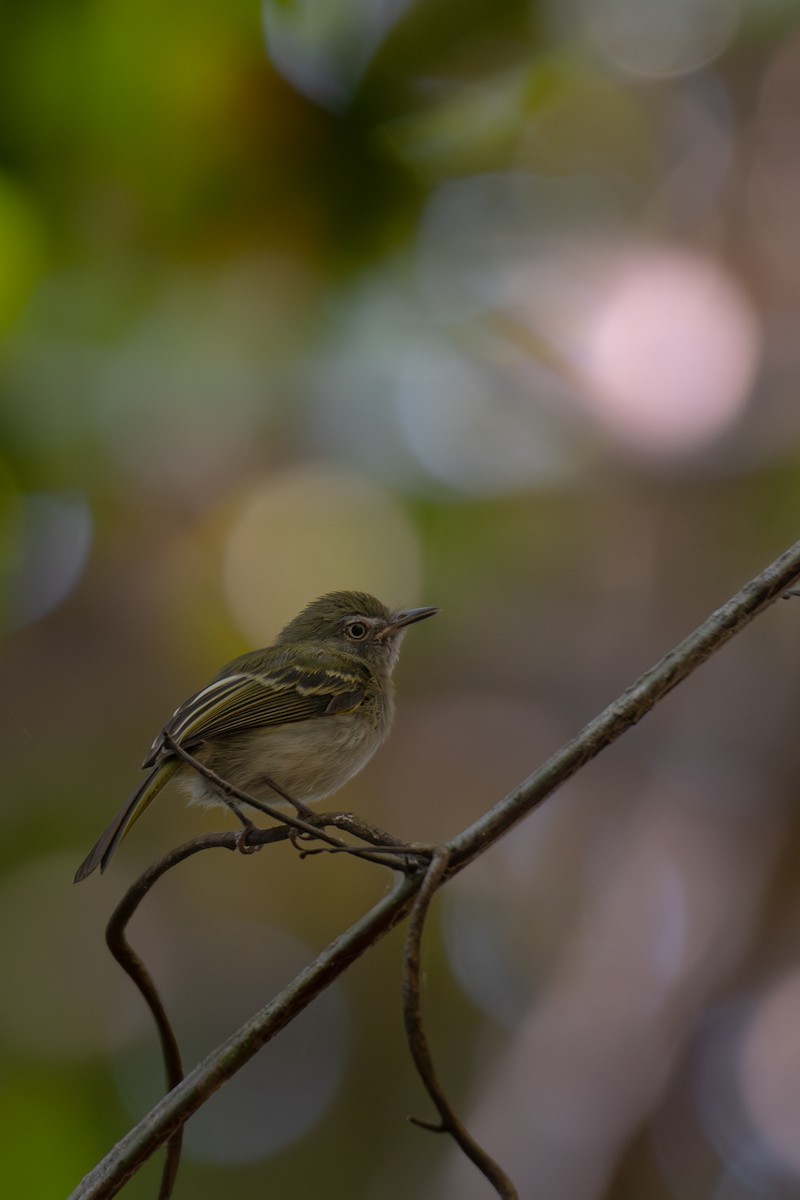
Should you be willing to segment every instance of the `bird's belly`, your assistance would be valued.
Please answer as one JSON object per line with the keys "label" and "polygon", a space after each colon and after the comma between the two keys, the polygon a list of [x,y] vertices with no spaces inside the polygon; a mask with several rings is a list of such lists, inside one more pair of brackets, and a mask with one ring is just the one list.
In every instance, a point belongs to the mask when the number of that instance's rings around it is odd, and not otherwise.
{"label": "bird's belly", "polygon": [[[365,765],[383,740],[384,729],[364,728],[364,722],[349,713],[270,728],[258,729],[201,747],[196,753],[203,762],[228,782],[257,799],[281,802],[269,784],[270,779],[292,797],[307,803],[318,801],[340,788]],[[220,797],[206,781],[194,771],[185,780],[189,787],[192,800],[204,803],[220,803]]]}

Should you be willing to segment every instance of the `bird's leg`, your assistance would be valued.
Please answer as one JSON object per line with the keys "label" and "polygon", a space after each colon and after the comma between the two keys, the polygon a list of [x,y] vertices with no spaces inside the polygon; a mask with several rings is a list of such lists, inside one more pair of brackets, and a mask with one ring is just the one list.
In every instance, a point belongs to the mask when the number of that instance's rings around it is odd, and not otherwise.
{"label": "bird's leg", "polygon": [[254,845],[248,842],[248,837],[250,833],[258,828],[255,824],[243,811],[241,805],[230,797],[225,796],[224,801],[244,827],[237,836],[236,847],[242,854],[252,854],[261,849],[261,845]]}
{"label": "bird's leg", "polygon": [[[236,845],[242,853],[253,853],[261,847],[250,845],[247,840],[249,832],[254,829],[258,828],[243,811],[242,805],[231,797],[226,795],[224,799],[244,827]],[[299,818],[313,824],[318,822],[317,814],[306,805],[295,799],[285,791],[269,777],[261,776],[261,782],[270,788],[285,801],[292,805],[296,811]],[[289,839],[295,844],[295,839],[309,839],[312,835],[304,831],[294,829]],[[253,796],[248,802],[260,811],[265,811]]]}
{"label": "bird's leg", "polygon": [[274,791],[285,801],[292,805],[300,818],[311,823],[315,823],[317,819],[317,814],[303,802],[297,800],[285,791],[272,779],[266,776],[262,776],[262,781]]}
{"label": "bird's leg", "polygon": [[[288,824],[269,804],[262,802],[233,785],[196,758],[167,731],[163,736],[166,747],[209,781],[220,800],[229,807],[244,827],[239,837],[238,848],[244,853],[252,853],[261,846],[248,844],[247,838],[250,832],[259,828],[243,811],[243,805],[253,807],[285,825]],[[263,775],[262,782],[295,808],[298,818],[312,825],[320,825],[317,816],[308,806],[296,800],[269,777]],[[312,836],[309,830],[305,836]]]}

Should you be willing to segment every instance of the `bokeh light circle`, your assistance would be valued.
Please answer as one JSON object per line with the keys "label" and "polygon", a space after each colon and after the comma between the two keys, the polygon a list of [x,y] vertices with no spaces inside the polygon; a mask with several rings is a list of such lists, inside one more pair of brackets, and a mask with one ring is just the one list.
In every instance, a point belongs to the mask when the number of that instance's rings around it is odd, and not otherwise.
{"label": "bokeh light circle", "polygon": [[756,1008],[743,1040],[739,1062],[739,1079],[743,1105],[762,1142],[785,1168],[800,1176],[800,1027],[797,1016],[800,1005],[800,970],[796,970],[769,990]]}
{"label": "bokeh light circle", "polygon": [[48,492],[20,496],[16,514],[18,548],[10,593],[10,616],[12,624],[20,626],[43,616],[58,606],[69,595],[80,579],[88,561],[93,539],[94,521],[90,505],[82,493]]}
{"label": "bokeh light circle", "polygon": [[609,271],[578,337],[578,367],[587,387],[585,401],[599,422],[623,442],[648,453],[667,455],[697,450],[730,429],[745,407],[756,370],[760,347],[760,330],[753,308],[735,281],[722,267],[702,257],[682,250],[654,248],[631,254]]}
{"label": "bokeh light circle", "polygon": [[224,586],[230,610],[239,629],[254,646],[269,642],[286,622],[316,596],[339,588],[371,591],[390,606],[410,605],[418,598],[421,578],[421,556],[417,536],[404,510],[391,496],[364,477],[323,466],[307,466],[284,473],[245,496],[231,528],[224,554]]}
{"label": "bokeh light circle", "polygon": [[500,494],[561,479],[568,468],[569,459],[565,441],[550,418],[545,404],[530,404],[530,390],[535,387],[539,395],[553,393],[548,375],[531,367],[525,380],[468,356],[442,347],[418,347],[403,363],[398,373],[396,400],[397,419],[409,447],[422,468],[434,478],[455,489],[477,495]]}
{"label": "bokeh light circle", "polygon": [[652,0],[592,0],[586,11],[587,23],[593,42],[614,66],[633,75],[658,78],[681,75],[696,71],[719,56],[734,37],[739,23],[740,5],[737,0],[673,0],[667,4]]}

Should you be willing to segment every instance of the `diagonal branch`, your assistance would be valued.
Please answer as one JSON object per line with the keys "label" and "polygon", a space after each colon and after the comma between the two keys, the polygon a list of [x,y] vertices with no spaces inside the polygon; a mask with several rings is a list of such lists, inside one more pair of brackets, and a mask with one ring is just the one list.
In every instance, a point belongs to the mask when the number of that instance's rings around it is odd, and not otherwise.
{"label": "diagonal branch", "polygon": [[[451,862],[444,882],[484,852],[563,783],[646,714],[659,701],[800,578],[800,542],[796,543],[701,624],[696,630],[620,696],[538,770],[478,820],[447,844]],[[291,984],[218,1047],[144,1117],[78,1185],[69,1200],[101,1200],[116,1195],[131,1172],[168,1140],[172,1133],[269,1040],[355,960],[392,928],[409,910],[425,876],[400,877],[393,891],[334,941]]]}
{"label": "diagonal branch", "polygon": [[450,842],[452,871],[460,870],[511,829],[573,775],[648,713],[654,706],[772,603],[786,593],[789,585],[800,577],[800,544],[799,540],[755,577],[634,683],[530,776],[485,814]]}

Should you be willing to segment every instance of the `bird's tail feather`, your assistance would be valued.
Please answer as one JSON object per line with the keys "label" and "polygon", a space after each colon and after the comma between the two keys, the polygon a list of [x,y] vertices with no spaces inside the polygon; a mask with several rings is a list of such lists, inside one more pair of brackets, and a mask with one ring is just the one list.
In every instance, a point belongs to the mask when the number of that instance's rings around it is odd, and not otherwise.
{"label": "bird's tail feather", "polygon": [[153,769],[139,787],[118,811],[78,869],[74,878],[75,883],[83,880],[99,866],[101,872],[106,869],[119,844],[129,830],[159,793],[180,765],[178,760],[172,759],[161,762]]}

